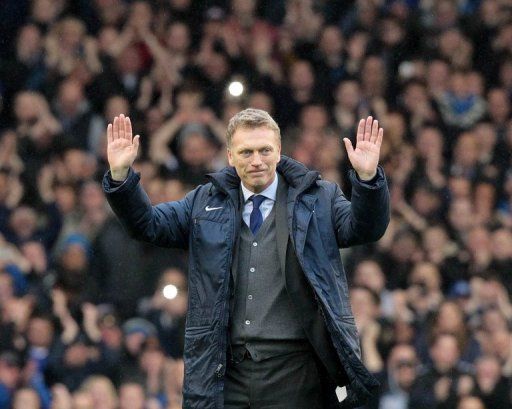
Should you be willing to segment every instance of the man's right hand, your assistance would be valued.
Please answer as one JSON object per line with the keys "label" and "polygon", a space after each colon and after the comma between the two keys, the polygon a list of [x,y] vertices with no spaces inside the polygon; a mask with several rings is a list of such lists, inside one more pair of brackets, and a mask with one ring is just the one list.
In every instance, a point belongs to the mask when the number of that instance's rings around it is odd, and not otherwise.
{"label": "man's right hand", "polygon": [[139,146],[140,135],[132,136],[132,128],[130,119],[122,114],[114,119],[113,124],[108,124],[107,131],[107,156],[110,167],[112,179],[116,181],[124,181],[128,174],[128,170],[135,160]]}

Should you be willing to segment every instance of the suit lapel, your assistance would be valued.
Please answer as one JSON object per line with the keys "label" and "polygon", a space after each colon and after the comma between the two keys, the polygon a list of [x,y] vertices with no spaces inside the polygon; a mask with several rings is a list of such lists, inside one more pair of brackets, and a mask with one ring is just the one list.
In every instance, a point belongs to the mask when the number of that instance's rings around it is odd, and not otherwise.
{"label": "suit lapel", "polygon": [[289,236],[287,222],[288,219],[287,214],[287,198],[288,186],[284,178],[278,173],[278,185],[276,199],[276,231],[277,247],[281,270],[283,274],[285,273],[286,263],[286,253]]}

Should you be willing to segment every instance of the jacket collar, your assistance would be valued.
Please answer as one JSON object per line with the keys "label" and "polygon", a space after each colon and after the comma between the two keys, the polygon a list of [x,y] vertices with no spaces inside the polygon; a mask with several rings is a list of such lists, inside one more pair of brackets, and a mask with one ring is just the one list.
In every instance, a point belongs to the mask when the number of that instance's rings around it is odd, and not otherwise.
{"label": "jacket collar", "polygon": [[[277,172],[282,175],[290,187],[296,190],[297,195],[304,191],[314,184],[320,177],[319,172],[310,170],[303,164],[285,155],[281,155],[281,159],[277,166]],[[241,182],[234,167],[228,166],[218,172],[212,173],[206,175],[215,187],[227,194],[231,194],[232,189],[238,191]]]}

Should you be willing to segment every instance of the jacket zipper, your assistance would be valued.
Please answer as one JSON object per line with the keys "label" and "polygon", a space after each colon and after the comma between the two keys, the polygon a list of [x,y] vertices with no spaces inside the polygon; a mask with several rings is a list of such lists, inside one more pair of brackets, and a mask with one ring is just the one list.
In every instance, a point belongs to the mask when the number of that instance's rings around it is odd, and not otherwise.
{"label": "jacket zipper", "polygon": [[[229,308],[229,293],[230,275],[230,271],[228,271],[228,276],[225,280],[224,289],[224,293],[225,305],[222,310],[219,318],[220,322],[220,331],[222,336],[219,337],[219,347],[218,364],[215,371],[217,378],[217,394],[219,395],[219,384],[223,375],[223,370],[225,365],[225,361],[222,354],[226,354],[226,342],[227,332],[224,328],[224,318],[227,308]],[[230,205],[233,206],[234,213],[234,217],[231,218],[232,222],[233,244],[230,248],[228,258],[228,268],[231,268],[232,261],[233,247],[236,242],[236,206],[229,200]],[[217,395],[217,399],[216,407],[222,408],[224,406],[219,401],[221,397]]]}

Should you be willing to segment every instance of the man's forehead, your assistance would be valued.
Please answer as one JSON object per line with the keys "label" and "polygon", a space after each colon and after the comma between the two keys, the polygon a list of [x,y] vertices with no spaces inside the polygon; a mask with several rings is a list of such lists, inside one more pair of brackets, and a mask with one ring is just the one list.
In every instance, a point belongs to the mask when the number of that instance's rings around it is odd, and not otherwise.
{"label": "man's forehead", "polygon": [[262,126],[239,126],[236,130],[233,135],[233,139],[234,138],[238,135],[238,136],[242,136],[255,135],[260,136],[269,135],[273,135],[277,136],[277,135],[276,131],[268,126],[264,125],[260,125]]}
{"label": "man's forehead", "polygon": [[247,146],[256,147],[256,145],[266,146],[272,144],[280,145],[280,141],[276,132],[270,128],[261,126],[263,127],[251,128],[239,128],[234,134],[232,140],[234,144],[239,145],[236,147]]}

